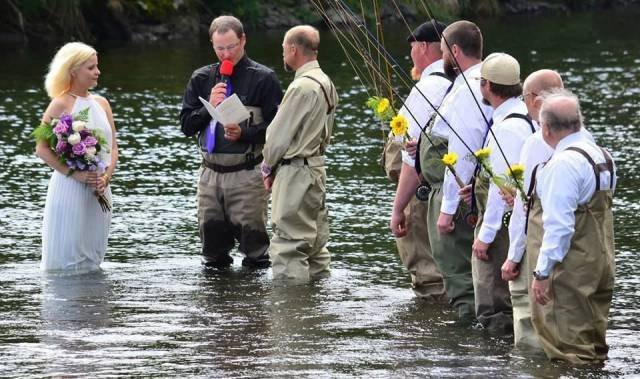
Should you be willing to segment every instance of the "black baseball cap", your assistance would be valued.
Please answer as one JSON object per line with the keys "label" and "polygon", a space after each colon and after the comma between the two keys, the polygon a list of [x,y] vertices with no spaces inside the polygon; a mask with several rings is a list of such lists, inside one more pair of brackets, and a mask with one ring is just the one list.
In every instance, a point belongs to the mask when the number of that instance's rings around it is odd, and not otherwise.
{"label": "black baseball cap", "polygon": [[447,25],[438,21],[431,20],[424,23],[418,26],[407,38],[407,42],[419,41],[424,42],[440,42],[440,37]]}

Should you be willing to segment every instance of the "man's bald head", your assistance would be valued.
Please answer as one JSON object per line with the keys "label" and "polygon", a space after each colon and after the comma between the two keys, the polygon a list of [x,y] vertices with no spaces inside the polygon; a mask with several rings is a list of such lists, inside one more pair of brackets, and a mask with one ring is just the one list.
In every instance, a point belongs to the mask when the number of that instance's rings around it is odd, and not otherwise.
{"label": "man's bald head", "polygon": [[540,119],[552,132],[556,133],[577,132],[582,128],[583,120],[578,99],[574,94],[567,90],[563,89],[556,89],[545,95],[540,112]]}
{"label": "man's bald head", "polygon": [[285,44],[292,44],[301,50],[302,54],[308,57],[313,57],[317,55],[320,41],[320,36],[317,29],[308,25],[299,25],[290,29],[286,32],[284,40]]}
{"label": "man's bald head", "polygon": [[558,73],[552,70],[545,69],[532,72],[525,80],[523,86],[523,97],[530,117],[539,122],[539,114],[542,101],[541,94],[552,90],[556,88],[563,88],[563,84],[562,79]]}
{"label": "man's bald head", "polygon": [[523,87],[523,92],[526,94],[530,93],[531,94],[538,95],[544,91],[550,91],[555,88],[564,88],[562,78],[555,70],[543,69],[534,72],[529,75],[524,82]]}

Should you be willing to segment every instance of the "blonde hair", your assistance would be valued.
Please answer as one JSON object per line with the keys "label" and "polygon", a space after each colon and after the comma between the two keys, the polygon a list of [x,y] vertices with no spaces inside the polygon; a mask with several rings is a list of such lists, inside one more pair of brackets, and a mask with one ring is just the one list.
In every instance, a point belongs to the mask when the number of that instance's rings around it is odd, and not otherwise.
{"label": "blonde hair", "polygon": [[78,68],[90,58],[98,53],[94,48],[86,44],[79,42],[70,42],[61,47],[57,52],[49,66],[49,71],[46,76],[45,81],[45,88],[49,97],[54,98],[63,94],[70,89],[71,77],[71,72]]}

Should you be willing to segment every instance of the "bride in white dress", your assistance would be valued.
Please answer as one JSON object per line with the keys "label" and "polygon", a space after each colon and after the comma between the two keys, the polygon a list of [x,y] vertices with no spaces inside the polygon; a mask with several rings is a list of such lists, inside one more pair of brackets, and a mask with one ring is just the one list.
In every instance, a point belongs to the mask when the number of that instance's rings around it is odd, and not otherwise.
{"label": "bride in white dress", "polygon": [[44,140],[36,144],[36,154],[54,170],[49,183],[46,200],[42,233],[42,256],[41,269],[48,272],[59,272],[67,274],[78,274],[98,270],[106,252],[111,216],[111,211],[103,212],[94,193],[103,194],[111,204],[111,194],[109,183],[115,169],[118,155],[112,111],[107,100],[102,97],[90,94],[89,89],[96,86],[99,75],[97,53],[93,48],[83,43],[73,42],[65,45],[55,54],[45,81],[45,86],[51,101],[41,121],[48,122],[65,114],[74,114],[89,107],[88,129],[100,129],[105,136],[110,149],[103,149],[101,159],[107,166],[103,172],[73,171],[64,164],[59,162],[55,154]]}

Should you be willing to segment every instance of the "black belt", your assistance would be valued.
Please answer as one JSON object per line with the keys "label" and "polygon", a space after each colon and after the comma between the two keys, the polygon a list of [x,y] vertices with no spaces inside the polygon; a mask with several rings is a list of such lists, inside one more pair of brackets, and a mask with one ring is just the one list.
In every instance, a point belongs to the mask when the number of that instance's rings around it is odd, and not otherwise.
{"label": "black belt", "polygon": [[263,158],[264,157],[260,154],[252,159],[252,154],[247,154],[247,160],[243,163],[235,165],[227,166],[211,163],[205,160],[202,161],[202,166],[206,167],[216,172],[221,173],[228,173],[235,172],[243,170],[250,170],[262,162]]}
{"label": "black belt", "polygon": [[[289,165],[291,164],[293,159],[282,159],[281,161],[281,165]],[[309,165],[307,158],[305,158],[307,157],[303,158],[304,165]],[[296,159],[295,157],[294,159]]]}

